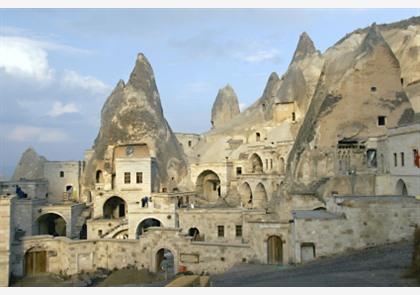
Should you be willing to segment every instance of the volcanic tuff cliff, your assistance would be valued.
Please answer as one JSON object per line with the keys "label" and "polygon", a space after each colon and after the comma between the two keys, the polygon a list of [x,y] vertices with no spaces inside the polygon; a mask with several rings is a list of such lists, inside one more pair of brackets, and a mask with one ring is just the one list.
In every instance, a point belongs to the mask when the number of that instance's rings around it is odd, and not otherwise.
{"label": "volcanic tuff cliff", "polygon": [[[369,28],[358,46],[346,46],[345,41],[337,46],[329,49],[325,55],[325,62],[318,86],[288,159],[288,175],[298,182],[306,178],[306,182],[324,176],[329,176],[332,172],[333,166],[329,167],[327,154],[337,145],[338,141],[351,139],[359,141],[365,140],[369,137],[385,135],[387,129],[383,126],[378,126],[377,116],[385,116],[387,121],[386,128],[395,127],[410,113],[414,113],[400,80],[401,70],[399,62],[395,55],[375,24]],[[324,170],[325,175],[321,175],[311,172],[307,168],[315,165],[319,165],[328,168]]]}
{"label": "volcanic tuff cliff", "polygon": [[240,112],[238,100],[236,94],[231,86],[228,84],[223,88],[219,90],[216,98],[212,108],[212,114],[211,119],[212,127],[216,128],[223,125],[228,122]]}
{"label": "volcanic tuff cliff", "polygon": [[23,154],[15,170],[11,179],[13,181],[17,181],[21,179],[25,179],[30,180],[39,179],[43,178],[44,173],[43,170],[44,169],[43,164],[47,161],[45,157],[39,156],[33,148],[28,148]]}
{"label": "volcanic tuff cliff", "polygon": [[93,177],[98,166],[102,164],[105,172],[112,173],[112,163],[111,163],[113,147],[120,144],[141,143],[147,144],[151,154],[157,160],[157,176],[156,185],[168,187],[175,186],[187,174],[185,156],[177,140],[164,116],[159,95],[151,65],[143,54],[139,54],[127,84],[121,80],[117,85],[105,103],[101,113],[101,126],[93,147],[94,152],[87,164],[85,174],[85,183],[88,187],[93,185]]}

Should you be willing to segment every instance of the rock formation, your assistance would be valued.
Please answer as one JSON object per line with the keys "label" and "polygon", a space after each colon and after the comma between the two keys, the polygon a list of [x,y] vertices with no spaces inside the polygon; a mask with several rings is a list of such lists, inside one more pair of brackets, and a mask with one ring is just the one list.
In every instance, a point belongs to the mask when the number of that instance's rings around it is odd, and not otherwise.
{"label": "rock formation", "polygon": [[352,140],[360,143],[372,136],[380,136],[386,134],[386,128],[378,124],[378,116],[386,117],[386,127],[397,127],[405,112],[412,110],[411,106],[400,82],[401,69],[398,60],[374,23],[358,47],[347,46],[343,43],[326,53],[325,65],[317,88],[288,160],[288,170],[293,176],[295,181],[309,180],[328,175],[319,175],[330,169],[326,169],[321,173],[317,172],[316,165],[328,166],[326,157],[337,145],[340,140]]}
{"label": "rock formation", "polygon": [[23,153],[19,162],[15,170],[11,179],[13,181],[18,181],[21,179],[25,179],[29,180],[40,179],[44,177],[43,166],[46,161],[47,161],[45,157],[39,156],[35,150],[31,146]]}
{"label": "rock formation", "polygon": [[212,108],[212,114],[211,119],[212,127],[215,128],[222,126],[228,122],[234,117],[240,113],[239,105],[237,97],[232,87],[228,84],[223,88],[219,90],[216,98]]}
{"label": "rock formation", "polygon": [[97,166],[101,164],[106,173],[112,174],[112,156],[113,148],[118,145],[138,143],[147,144],[151,156],[156,158],[157,164],[157,174],[156,185],[153,189],[157,191],[159,186],[166,187],[175,186],[186,174],[186,167],[185,156],[177,140],[164,116],[159,95],[151,65],[143,54],[138,54],[135,66],[126,85],[122,80],[117,85],[105,103],[101,113],[101,127],[93,147],[94,152],[87,164],[85,182],[86,186],[92,186],[94,174]]}
{"label": "rock formation", "polygon": [[317,52],[313,42],[309,36],[306,32],[303,32],[300,36],[297,47],[296,49],[293,57],[291,63],[297,62]]}

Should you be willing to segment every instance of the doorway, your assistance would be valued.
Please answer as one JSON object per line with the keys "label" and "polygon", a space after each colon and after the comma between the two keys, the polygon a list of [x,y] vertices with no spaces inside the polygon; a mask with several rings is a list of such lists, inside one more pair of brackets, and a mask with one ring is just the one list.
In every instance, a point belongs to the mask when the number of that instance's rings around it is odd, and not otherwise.
{"label": "doorway", "polygon": [[280,237],[278,236],[270,236],[267,241],[267,255],[268,259],[267,263],[270,264],[280,264],[284,261],[282,261],[283,252],[282,245],[282,241]]}
{"label": "doorway", "polygon": [[45,251],[28,251],[25,255],[24,267],[26,276],[31,276],[40,274],[48,272],[47,271],[47,252]]}

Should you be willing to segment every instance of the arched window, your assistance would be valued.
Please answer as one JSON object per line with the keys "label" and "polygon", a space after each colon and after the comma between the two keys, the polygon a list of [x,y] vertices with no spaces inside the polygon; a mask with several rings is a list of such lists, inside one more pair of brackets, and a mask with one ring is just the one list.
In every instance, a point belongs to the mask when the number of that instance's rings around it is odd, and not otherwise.
{"label": "arched window", "polygon": [[259,132],[257,132],[256,135],[256,142],[259,142],[261,138],[261,136]]}

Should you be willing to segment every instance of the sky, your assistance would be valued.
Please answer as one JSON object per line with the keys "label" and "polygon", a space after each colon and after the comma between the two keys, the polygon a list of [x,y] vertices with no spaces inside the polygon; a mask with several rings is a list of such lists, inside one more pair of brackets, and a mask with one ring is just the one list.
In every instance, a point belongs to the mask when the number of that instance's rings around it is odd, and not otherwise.
{"label": "sky", "polygon": [[174,131],[200,133],[209,130],[212,105],[219,89],[229,83],[235,89],[242,110],[250,105],[261,96],[270,73],[275,72],[282,76],[291,61],[300,34],[305,31],[309,34],[318,49],[323,52],[348,33],[356,29],[368,26],[373,23],[388,23],[420,15],[420,9],[0,9],[0,178],[9,179],[22,153],[30,146],[49,160],[82,160],[85,149],[91,148],[100,127],[100,111],[110,93],[120,79],[127,80],[134,66],[137,53],[144,53],[153,67],[165,116]]}

